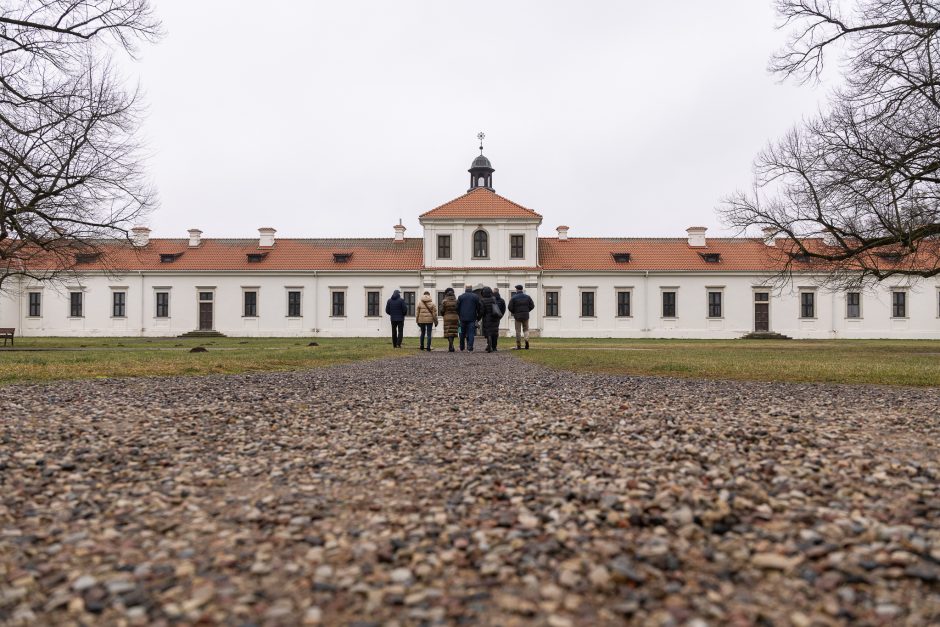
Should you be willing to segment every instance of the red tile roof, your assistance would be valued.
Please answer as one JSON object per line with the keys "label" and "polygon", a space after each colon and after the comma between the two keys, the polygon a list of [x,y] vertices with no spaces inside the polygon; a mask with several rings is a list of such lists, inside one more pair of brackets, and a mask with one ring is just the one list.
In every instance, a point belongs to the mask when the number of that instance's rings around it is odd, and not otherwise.
{"label": "red tile roof", "polygon": [[[539,261],[544,270],[630,271],[643,270],[722,271],[767,271],[777,267],[776,255],[772,256],[767,252],[775,249],[767,247],[761,239],[743,238],[710,238],[707,242],[707,248],[690,248],[686,238],[668,239],[642,238],[571,238],[564,240],[553,238],[539,238]],[[700,253],[720,253],[720,262],[705,262]],[[630,261],[625,263],[614,262],[613,253],[630,253]]]}
{"label": "red tile roof", "polygon": [[509,200],[486,188],[477,188],[464,195],[420,215],[419,218],[513,218],[542,219],[541,215],[534,211]]}
{"label": "red tile roof", "polygon": [[[102,246],[105,254],[99,262],[77,265],[75,270],[149,270],[181,271],[189,270],[218,271],[235,270],[283,271],[296,270],[419,270],[423,264],[423,240],[412,238],[399,242],[389,239],[278,239],[273,247],[260,248],[256,239],[203,239],[199,247],[191,248],[185,239],[151,239],[146,247],[136,248],[126,243]],[[173,263],[161,263],[160,255],[182,253]],[[248,253],[267,253],[261,262],[247,262]],[[351,254],[347,262],[335,262],[333,253]]]}

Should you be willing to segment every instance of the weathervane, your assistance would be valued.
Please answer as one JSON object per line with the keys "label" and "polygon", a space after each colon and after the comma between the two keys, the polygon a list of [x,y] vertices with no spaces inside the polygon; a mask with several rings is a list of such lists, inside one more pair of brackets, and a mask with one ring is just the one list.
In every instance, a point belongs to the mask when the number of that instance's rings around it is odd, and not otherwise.
{"label": "weathervane", "polygon": [[478,140],[479,139],[480,143],[480,147],[479,148],[482,156],[483,152],[483,141],[485,137],[485,133],[481,131],[477,135]]}

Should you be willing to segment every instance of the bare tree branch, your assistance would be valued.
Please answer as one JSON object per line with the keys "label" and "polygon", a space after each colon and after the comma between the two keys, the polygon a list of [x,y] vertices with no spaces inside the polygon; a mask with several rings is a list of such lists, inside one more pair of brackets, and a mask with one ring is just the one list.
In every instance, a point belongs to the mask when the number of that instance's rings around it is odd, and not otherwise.
{"label": "bare tree branch", "polygon": [[726,223],[743,231],[756,227],[777,232],[781,265],[786,271],[809,270],[826,274],[832,283],[853,285],[902,275],[913,279],[940,275],[940,78],[935,65],[940,56],[940,8],[925,0],[779,0],[775,2],[785,27],[793,30],[788,45],[771,60],[771,70],[785,78],[818,80],[827,57],[840,54],[845,64],[844,84],[833,92],[827,112],[797,126],[785,137],[772,143],[755,160],[755,187],[749,192],[738,192],[725,199],[721,207]]}
{"label": "bare tree branch", "polygon": [[152,208],[155,198],[141,163],[141,148],[135,136],[139,123],[138,94],[125,90],[109,59],[117,50],[133,56],[137,42],[157,40],[161,31],[147,0],[0,0],[0,291],[9,277],[21,276],[54,280],[57,276],[74,272],[78,256],[99,255],[99,262],[107,266],[107,248],[100,243],[126,237],[130,227]]}

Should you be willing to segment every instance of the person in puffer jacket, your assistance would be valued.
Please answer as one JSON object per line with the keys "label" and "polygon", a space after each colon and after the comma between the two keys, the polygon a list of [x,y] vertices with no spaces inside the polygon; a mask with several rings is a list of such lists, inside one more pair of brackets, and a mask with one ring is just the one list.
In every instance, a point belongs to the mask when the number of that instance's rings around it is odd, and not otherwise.
{"label": "person in puffer jacket", "polygon": [[392,328],[392,337],[393,347],[400,348],[402,342],[404,322],[408,314],[408,307],[406,302],[401,297],[400,290],[395,290],[386,305],[385,311],[390,317]]}
{"label": "person in puffer jacket", "polygon": [[[416,321],[418,324],[421,332],[420,339],[420,346],[419,350],[431,351],[431,341],[433,333],[433,328],[438,325],[438,314],[436,305],[435,305],[429,292],[425,291],[421,299],[416,307]],[[425,337],[427,338],[426,347],[425,346]]]}
{"label": "person in puffer jacket", "polygon": [[483,310],[482,323],[482,333],[487,339],[488,344],[486,352],[497,352],[497,347],[500,321],[504,313],[494,296],[491,288],[485,287],[482,291],[482,295],[481,302]]}

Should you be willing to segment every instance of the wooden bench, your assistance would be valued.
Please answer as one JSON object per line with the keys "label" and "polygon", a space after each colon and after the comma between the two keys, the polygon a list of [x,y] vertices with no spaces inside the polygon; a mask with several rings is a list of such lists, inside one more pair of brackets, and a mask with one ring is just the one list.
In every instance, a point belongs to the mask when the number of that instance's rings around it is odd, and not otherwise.
{"label": "wooden bench", "polygon": [[8,339],[10,341],[10,345],[13,346],[14,338],[15,328],[0,328],[0,338],[2,338],[5,347]]}

